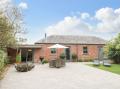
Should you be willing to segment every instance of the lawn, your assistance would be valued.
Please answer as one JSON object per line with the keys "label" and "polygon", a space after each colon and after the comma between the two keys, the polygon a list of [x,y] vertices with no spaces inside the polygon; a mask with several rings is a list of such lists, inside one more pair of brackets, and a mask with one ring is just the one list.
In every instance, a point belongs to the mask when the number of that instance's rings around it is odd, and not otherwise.
{"label": "lawn", "polygon": [[87,64],[90,66],[98,68],[104,70],[115,73],[120,75],[120,64],[112,64],[111,67],[107,67],[102,65],[102,64],[99,66],[95,66],[91,64]]}

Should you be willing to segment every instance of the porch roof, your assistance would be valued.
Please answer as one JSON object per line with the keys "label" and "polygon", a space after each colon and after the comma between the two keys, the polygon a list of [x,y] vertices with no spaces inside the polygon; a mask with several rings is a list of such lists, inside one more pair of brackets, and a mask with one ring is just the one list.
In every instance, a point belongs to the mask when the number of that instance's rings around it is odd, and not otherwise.
{"label": "porch roof", "polygon": [[19,45],[18,48],[41,48],[41,45],[31,44],[26,44],[22,45]]}

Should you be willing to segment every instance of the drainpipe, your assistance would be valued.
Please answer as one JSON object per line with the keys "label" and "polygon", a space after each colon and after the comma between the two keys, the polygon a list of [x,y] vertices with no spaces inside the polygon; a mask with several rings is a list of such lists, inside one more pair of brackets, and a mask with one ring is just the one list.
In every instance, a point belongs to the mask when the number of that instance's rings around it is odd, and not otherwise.
{"label": "drainpipe", "polygon": [[46,50],[47,46],[46,47],[47,39],[47,34],[45,32],[45,45],[44,54],[44,58],[46,58],[46,52],[47,48]]}
{"label": "drainpipe", "polygon": [[45,43],[47,43],[47,34],[45,32]]}
{"label": "drainpipe", "polygon": [[78,56],[79,56],[78,53],[78,45],[76,43],[77,52],[77,62],[79,57]]}

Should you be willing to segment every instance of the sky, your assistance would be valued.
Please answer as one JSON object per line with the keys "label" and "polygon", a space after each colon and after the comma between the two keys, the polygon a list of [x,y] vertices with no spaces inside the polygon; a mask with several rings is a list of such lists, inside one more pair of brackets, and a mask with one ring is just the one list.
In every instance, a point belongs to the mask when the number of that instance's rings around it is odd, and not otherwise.
{"label": "sky", "polygon": [[109,40],[117,35],[116,34],[120,32],[120,0],[0,0],[0,2],[11,2],[15,4],[22,9],[23,9],[24,19],[25,24],[26,22],[27,32],[28,32],[25,37],[28,39],[27,43],[33,44],[35,42],[43,38],[45,33],[48,35],[46,36],[53,35],[86,35],[95,36],[108,40]]}

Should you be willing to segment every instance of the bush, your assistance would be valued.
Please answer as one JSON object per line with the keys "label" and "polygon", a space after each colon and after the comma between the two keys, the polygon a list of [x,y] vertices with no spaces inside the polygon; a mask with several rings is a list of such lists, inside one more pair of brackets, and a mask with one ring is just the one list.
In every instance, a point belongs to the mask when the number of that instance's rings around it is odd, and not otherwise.
{"label": "bush", "polygon": [[6,63],[5,64],[7,56],[5,52],[1,50],[0,51],[0,70],[2,70]]}
{"label": "bush", "polygon": [[79,59],[78,62],[91,62],[95,59]]}
{"label": "bush", "polygon": [[80,59],[77,61],[82,62],[90,62],[94,60],[94,57],[93,57],[89,55],[83,55],[85,56],[80,56]]}
{"label": "bush", "polygon": [[9,63],[10,60],[6,54],[6,56],[4,62],[5,64],[9,64],[10,62]]}
{"label": "bush", "polygon": [[83,60],[81,59],[79,59],[78,62],[83,62]]}
{"label": "bush", "polygon": [[77,55],[73,53],[72,56],[73,61],[76,62],[77,60]]}
{"label": "bush", "polygon": [[65,59],[65,54],[63,52],[60,56],[60,59]]}
{"label": "bush", "polygon": [[46,59],[45,58],[42,62],[42,64],[48,63],[48,60]]}

